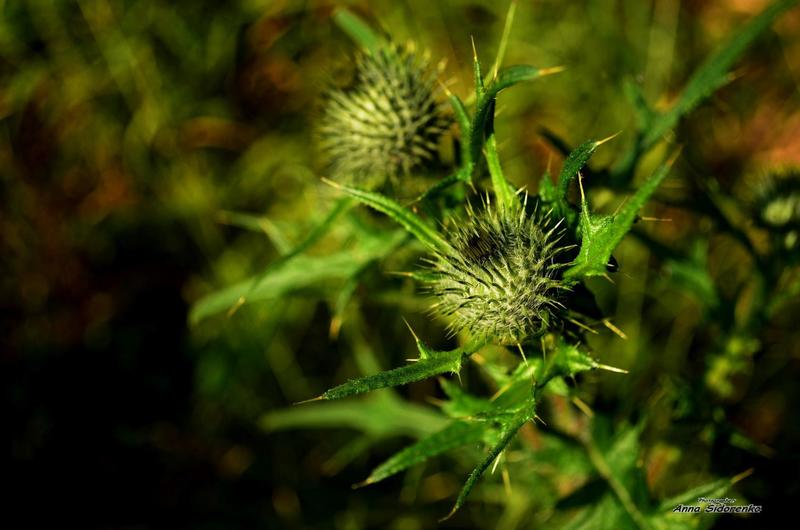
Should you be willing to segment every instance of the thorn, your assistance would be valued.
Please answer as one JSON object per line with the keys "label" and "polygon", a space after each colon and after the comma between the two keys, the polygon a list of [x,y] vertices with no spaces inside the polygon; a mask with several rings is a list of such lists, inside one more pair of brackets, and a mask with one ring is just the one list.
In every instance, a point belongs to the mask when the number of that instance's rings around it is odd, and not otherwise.
{"label": "thorn", "polygon": [[456,504],[446,516],[438,520],[439,524],[446,521],[452,517],[458,509],[458,505]]}
{"label": "thorn", "polygon": [[337,189],[343,189],[343,186],[325,177],[321,177],[321,181],[326,184]]}
{"label": "thorn", "polygon": [[418,362],[421,360],[418,358],[408,358],[404,360],[407,362]]}
{"label": "thorn", "polygon": [[743,472],[735,476],[731,479],[731,484],[734,484],[749,477],[750,476],[754,473],[754,468],[751,467]]}
{"label": "thorn", "polygon": [[613,285],[615,285],[615,283],[613,279],[607,274],[609,273],[605,273],[601,276],[603,277]]}
{"label": "thorn", "polygon": [[538,420],[542,425],[547,426],[546,422],[537,414],[538,415],[534,415],[534,420]]}
{"label": "thorn", "polygon": [[642,216],[640,218],[641,221],[666,222],[672,222],[672,218],[659,218]]}
{"label": "thorn", "polygon": [[453,94],[441,80],[437,80],[440,87],[445,93],[448,98],[453,96]]}
{"label": "thorn", "polygon": [[602,320],[602,322],[605,326],[624,340],[628,339],[627,335],[619,328],[612,323],[608,318]]}
{"label": "thorn", "polygon": [[629,199],[629,197],[625,197],[623,200],[617,207],[613,213],[612,216],[616,216],[618,213],[627,202]]}
{"label": "thorn", "polygon": [[325,400],[324,394],[313,398],[293,403],[293,405],[300,405],[312,402],[323,400]]}
{"label": "thorn", "polygon": [[527,367],[528,365],[526,357],[523,349],[521,345],[522,344],[517,343],[517,346],[522,357],[525,365]]}
{"label": "thorn", "polygon": [[368,478],[364,480],[354,484],[350,487],[354,490],[362,488],[373,484],[377,482],[370,477],[368,477]]}
{"label": "thorn", "polygon": [[542,351],[543,360],[546,360],[546,349],[544,336],[543,336],[540,338]]}
{"label": "thorn", "polygon": [[583,412],[587,417],[592,418],[594,417],[594,413],[592,409],[582,400],[579,397],[575,396],[572,399],[573,404]]}
{"label": "thorn", "polygon": [[229,309],[226,315],[226,318],[229,318],[233,316],[238,310],[241,307],[245,304],[246,300],[245,296],[243,295],[241,296],[240,296],[236,303]]}
{"label": "thorn", "polygon": [[583,177],[581,173],[582,172],[578,172],[578,180],[581,197],[581,204],[584,205],[586,201],[585,198],[584,190],[582,185],[582,181]]}
{"label": "thorn", "polygon": [[493,475],[494,474],[503,453],[501,452],[495,459],[493,464],[492,469],[490,473]]}
{"label": "thorn", "polygon": [[666,162],[666,164],[669,168],[673,165],[683,149],[683,145],[681,145],[677,147],[675,151]]}
{"label": "thorn", "polygon": [[585,330],[594,334],[598,334],[598,331],[597,331],[590,327],[580,322],[569,317],[567,317],[567,320],[571,322],[581,328]]}
{"label": "thorn", "polygon": [[329,330],[329,337],[332,339],[336,339],[338,338],[342,323],[342,319],[338,316],[334,316],[331,320]]}
{"label": "thorn", "polygon": [[566,70],[566,66],[554,66],[556,67],[552,67],[539,70],[540,75],[543,76],[556,74],[562,72]]}
{"label": "thorn", "polygon": [[459,385],[463,387],[463,382],[460,375],[460,371],[456,372],[456,374],[459,381]]}
{"label": "thorn", "polygon": [[510,497],[512,494],[512,490],[508,468],[505,464],[502,468],[502,474],[504,486],[505,491],[506,495]]}
{"label": "thorn", "polygon": [[627,370],[623,369],[603,364],[598,364],[597,363],[596,368],[617,373],[627,374],[630,372]]}
{"label": "thorn", "polygon": [[405,318],[406,317],[402,317],[403,320],[406,325],[417,343],[421,342],[417,335],[416,334],[413,329]]}
{"label": "thorn", "polygon": [[613,139],[618,136],[622,133],[622,131],[618,131],[618,132],[611,135],[604,139],[595,142],[595,146],[599,146]]}
{"label": "thorn", "polygon": [[470,35],[471,44],[472,44],[473,55],[473,59],[476,63],[478,60],[476,48],[476,47],[473,35]]}

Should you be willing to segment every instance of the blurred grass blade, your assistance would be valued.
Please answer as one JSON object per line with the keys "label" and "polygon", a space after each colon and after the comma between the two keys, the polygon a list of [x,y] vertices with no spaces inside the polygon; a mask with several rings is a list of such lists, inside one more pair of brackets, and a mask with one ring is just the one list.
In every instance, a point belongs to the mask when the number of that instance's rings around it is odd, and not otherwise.
{"label": "blurred grass blade", "polygon": [[259,426],[264,430],[270,432],[300,428],[324,428],[337,429],[348,428],[357,430],[377,438],[402,435],[423,438],[443,429],[449,422],[447,418],[430,408],[398,400],[371,399],[331,402],[323,402],[301,407],[293,407],[264,414],[259,421]]}
{"label": "blurred grass blade", "polygon": [[292,251],[292,245],[283,234],[268,217],[255,215],[249,213],[223,210],[218,213],[217,217],[217,221],[222,224],[248,230],[266,235],[276,248],[281,255],[286,254]]}
{"label": "blurred grass blade", "polygon": [[727,82],[729,70],[752,42],[771,25],[776,18],[789,9],[798,4],[798,0],[779,0],[768,7],[760,14],[755,17],[705,61],[693,74],[677,101],[670,110],[656,118],[642,140],[642,150],[646,150],[676,125],[680,118],[689,112],[701,101]]}
{"label": "blurred grass blade", "polygon": [[488,78],[486,82],[497,77],[500,66],[504,59],[516,11],[518,0],[511,0],[506,16],[503,29],[494,63]]}
{"label": "blurred grass blade", "polygon": [[[195,324],[209,316],[226,311],[237,304],[279,298],[299,289],[322,286],[326,282],[347,280],[360,270],[367,262],[383,257],[395,248],[407,237],[404,232],[398,231],[385,238],[362,239],[359,246],[335,254],[323,256],[313,256],[297,255],[270,269],[269,273],[261,278],[261,274],[205,296],[194,304],[189,315],[190,323]],[[251,288],[256,280],[259,280],[256,289]]]}
{"label": "blurred grass blade", "polygon": [[430,249],[446,253],[450,253],[450,245],[431,227],[416,215],[391,199],[380,194],[346,186],[326,179],[322,179],[329,185],[343,191],[367,205],[389,216]]}
{"label": "blurred grass blade", "polygon": [[442,430],[422,439],[416,443],[403,449],[374,469],[367,479],[356,486],[363,486],[370,485],[385,479],[427,459],[445,452],[462,446],[479,442],[489,426],[484,422],[454,421]]}
{"label": "blurred grass blade", "polygon": [[371,53],[375,52],[385,43],[385,39],[379,36],[364,20],[345,8],[338,8],[333,16],[335,22],[345,33],[365,50]]}
{"label": "blurred grass blade", "polygon": [[285,253],[273,262],[258,276],[257,276],[248,292],[243,295],[244,299],[237,302],[239,304],[246,302],[246,299],[255,291],[266,276],[270,271],[286,262],[304,252],[319,240],[332,226],[334,222],[340,215],[348,210],[352,204],[352,201],[348,199],[339,199],[329,213],[307,234],[305,238],[290,251]]}

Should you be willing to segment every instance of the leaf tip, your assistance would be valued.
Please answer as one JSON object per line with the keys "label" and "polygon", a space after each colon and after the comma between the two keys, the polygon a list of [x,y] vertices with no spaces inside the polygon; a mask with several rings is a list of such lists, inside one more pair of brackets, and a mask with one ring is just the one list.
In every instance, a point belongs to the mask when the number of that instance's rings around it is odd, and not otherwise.
{"label": "leaf tip", "polygon": [[566,70],[566,67],[562,65],[557,66],[541,69],[539,71],[540,76],[545,76],[560,73]]}
{"label": "leaf tip", "polygon": [[595,368],[599,369],[617,373],[627,374],[630,372],[627,370],[623,369],[603,364],[598,363]]}
{"label": "leaf tip", "polygon": [[609,141],[610,141],[620,135],[623,131],[619,131],[603,139],[599,140],[594,143],[594,146],[597,147]]}
{"label": "leaf tip", "polygon": [[301,405],[304,404],[317,401],[325,400],[326,398],[324,394],[321,395],[310,399],[308,399],[293,403],[293,406]]}

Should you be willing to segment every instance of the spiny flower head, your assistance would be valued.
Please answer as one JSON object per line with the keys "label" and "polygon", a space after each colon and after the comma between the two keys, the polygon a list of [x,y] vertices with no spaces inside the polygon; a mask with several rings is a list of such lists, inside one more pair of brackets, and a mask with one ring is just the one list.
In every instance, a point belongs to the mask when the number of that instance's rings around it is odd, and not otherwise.
{"label": "spiny flower head", "polygon": [[455,224],[447,236],[453,250],[449,253],[439,253],[429,262],[435,274],[428,287],[438,299],[434,309],[451,318],[450,330],[453,334],[465,329],[476,337],[503,344],[518,344],[548,328],[554,309],[562,306],[557,299],[566,287],[558,278],[559,265],[555,257],[566,248],[559,244],[558,225],[544,230],[541,225],[548,220],[546,216],[528,215],[523,208],[512,210],[491,208],[488,202],[479,214],[468,208],[469,219],[463,224]]}
{"label": "spiny flower head", "polygon": [[800,170],[794,169],[780,171],[772,172],[762,177],[756,184],[755,196],[753,200],[753,210],[756,222],[774,234],[783,250],[793,251],[800,247]]}
{"label": "spiny flower head", "polygon": [[416,54],[411,47],[388,46],[371,53],[362,53],[357,59],[356,70],[353,82],[345,88],[331,90],[327,96],[318,132],[320,148],[327,161],[329,175],[334,179],[372,189],[383,187],[386,183],[397,184],[400,177],[407,177],[439,162],[438,143],[450,122],[436,98],[434,80],[427,67],[427,62]]}

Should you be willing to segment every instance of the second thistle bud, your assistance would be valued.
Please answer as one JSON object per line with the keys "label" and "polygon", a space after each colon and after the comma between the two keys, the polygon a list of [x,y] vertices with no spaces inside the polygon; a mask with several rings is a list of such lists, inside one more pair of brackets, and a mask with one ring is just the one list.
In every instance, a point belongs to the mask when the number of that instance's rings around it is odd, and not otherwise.
{"label": "second thistle bud", "polygon": [[329,175],[334,179],[375,190],[387,184],[397,185],[399,180],[436,165],[439,161],[438,152],[439,139],[449,126],[449,121],[435,95],[434,80],[424,61],[408,48],[387,47],[370,54],[363,54],[358,58],[354,80],[350,86],[328,92],[319,130],[319,146],[327,161]]}
{"label": "second thistle bud", "polygon": [[523,208],[513,214],[506,209],[497,210],[487,206],[478,214],[468,208],[469,218],[466,223],[455,226],[448,235],[454,251],[450,255],[439,254],[431,262],[436,278],[429,287],[438,300],[434,308],[451,319],[450,329],[452,333],[467,329],[473,336],[503,344],[517,344],[545,330],[548,326],[554,309],[561,306],[558,300],[561,292],[566,288],[558,278],[557,272],[560,266],[555,260],[561,249],[555,227],[546,231],[538,224],[536,216],[528,216]]}

